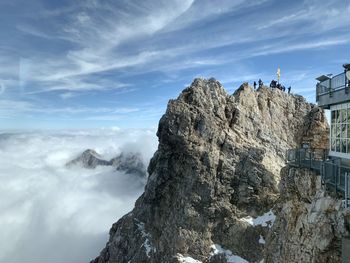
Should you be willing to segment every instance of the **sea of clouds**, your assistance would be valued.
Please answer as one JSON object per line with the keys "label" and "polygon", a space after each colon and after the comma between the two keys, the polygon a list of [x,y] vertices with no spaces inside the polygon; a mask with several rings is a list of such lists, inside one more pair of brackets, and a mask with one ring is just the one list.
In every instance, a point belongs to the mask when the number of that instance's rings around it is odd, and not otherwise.
{"label": "sea of clouds", "polygon": [[94,170],[84,169],[79,167],[67,168],[65,164],[87,149],[94,149],[106,159],[110,159],[122,152],[140,152],[146,166],[156,149],[158,143],[154,130],[97,129],[99,130],[69,131],[40,131],[8,133],[0,132],[0,227],[0,262],[23,263],[67,263],[88,262],[99,254],[107,241],[109,228],[119,218],[132,209],[137,198],[143,192],[145,181],[124,173],[114,171],[112,167],[98,167]]}

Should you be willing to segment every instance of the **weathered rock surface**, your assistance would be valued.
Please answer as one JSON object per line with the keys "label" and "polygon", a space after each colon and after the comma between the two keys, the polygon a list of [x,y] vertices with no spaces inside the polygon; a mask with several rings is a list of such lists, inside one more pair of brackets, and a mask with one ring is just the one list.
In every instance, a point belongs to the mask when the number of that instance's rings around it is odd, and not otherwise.
{"label": "weathered rock surface", "polygon": [[300,96],[291,95],[264,87],[256,91],[244,84],[232,95],[228,95],[219,82],[213,79],[208,80],[196,79],[189,88],[185,89],[176,100],[169,101],[167,111],[160,121],[158,130],[159,146],[148,167],[149,178],[144,193],[137,201],[133,210],[112,226],[108,243],[93,263],[160,262],[187,262],[183,260],[191,258],[204,262],[229,262],[230,258],[241,257],[250,262],[258,262],[263,258],[264,240],[270,230],[268,221],[273,221],[271,210],[279,196],[278,183],[280,179],[280,170],[285,164],[285,151],[290,148],[294,148],[306,139],[314,146],[319,146],[318,140],[323,137],[328,128],[323,112]]}
{"label": "weathered rock surface", "polygon": [[145,177],[146,175],[146,167],[144,163],[140,154],[138,153],[123,153],[118,156],[110,160],[111,165],[117,168],[116,169],[116,170],[121,171],[125,171],[125,173],[129,174],[133,174],[137,175],[141,177]]}
{"label": "weathered rock surface", "polygon": [[89,169],[93,169],[99,166],[113,166],[118,171],[122,171],[127,174],[131,174],[136,175],[140,177],[146,177],[147,173],[146,167],[144,163],[140,154],[138,153],[122,153],[116,157],[108,161],[103,159],[98,153],[93,150],[89,149],[84,151],[81,155],[66,164],[69,167],[74,166],[78,166],[83,167]]}
{"label": "weathered rock surface", "polygon": [[341,262],[341,241],[343,236],[348,234],[348,230],[345,222],[349,222],[350,214],[344,209],[339,199],[335,199],[326,194],[321,187],[320,178],[312,171],[308,169],[293,168],[287,166],[281,170],[282,177],[280,185],[281,189],[280,199],[275,209],[277,216],[276,220],[266,240],[265,258],[265,262],[315,262],[320,263],[333,262],[331,263]]}

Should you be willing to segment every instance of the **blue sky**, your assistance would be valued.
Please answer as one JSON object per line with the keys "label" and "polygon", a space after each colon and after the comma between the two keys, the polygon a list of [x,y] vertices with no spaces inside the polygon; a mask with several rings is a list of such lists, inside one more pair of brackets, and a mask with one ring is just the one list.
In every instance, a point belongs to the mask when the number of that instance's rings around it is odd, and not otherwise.
{"label": "blue sky", "polygon": [[276,75],[277,66],[281,67],[281,81],[287,86],[292,85],[292,91],[305,96],[309,101],[314,102],[315,77],[325,73],[341,73],[342,64],[350,60],[350,4],[345,1],[328,0],[290,1],[264,0],[247,1],[241,0],[202,1],[190,0],[176,0],[172,1],[154,0],[135,1],[131,0],[84,0],[79,1],[63,0],[0,0],[0,129],[81,128],[113,127],[132,128],[151,128],[156,127],[169,99],[174,98],[196,77],[216,77],[231,94],[244,81],[252,82],[260,78],[269,83]]}

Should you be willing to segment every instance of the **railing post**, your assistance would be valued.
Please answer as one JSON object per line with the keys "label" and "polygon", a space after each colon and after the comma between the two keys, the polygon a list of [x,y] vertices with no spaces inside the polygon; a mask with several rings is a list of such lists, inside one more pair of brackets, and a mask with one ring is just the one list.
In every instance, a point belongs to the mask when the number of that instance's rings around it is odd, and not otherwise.
{"label": "railing post", "polygon": [[337,195],[338,189],[338,183],[340,180],[339,181],[340,177],[340,170],[341,168],[339,164],[336,165],[338,165],[337,169],[337,173],[335,179],[335,191]]}
{"label": "railing post", "polygon": [[310,170],[312,168],[312,164],[313,156],[314,155],[312,150],[311,152],[310,150]]}
{"label": "railing post", "polygon": [[350,195],[349,190],[350,179],[349,181],[350,173],[348,172],[347,171],[346,184],[346,189],[347,195],[346,204],[346,208],[349,208],[349,202],[348,204],[349,197],[349,193]]}
{"label": "railing post", "polygon": [[320,172],[321,186],[323,185],[323,162],[321,162],[320,165]]}
{"label": "railing post", "polygon": [[348,208],[348,193],[349,195],[348,190],[348,175],[349,175],[347,171],[345,174],[345,208]]}

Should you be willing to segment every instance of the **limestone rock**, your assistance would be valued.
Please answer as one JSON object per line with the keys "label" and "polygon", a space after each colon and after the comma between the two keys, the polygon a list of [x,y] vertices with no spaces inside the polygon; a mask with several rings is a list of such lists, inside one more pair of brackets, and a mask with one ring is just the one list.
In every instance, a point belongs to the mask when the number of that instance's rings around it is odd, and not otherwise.
{"label": "limestone rock", "polygon": [[[328,128],[322,111],[299,96],[289,95],[279,90],[263,87],[255,91],[245,83],[233,95],[229,95],[217,80],[195,79],[189,88],[184,89],[176,100],[170,100],[166,112],[160,120],[157,135],[159,139],[159,146],[148,167],[149,176],[144,192],[137,201],[133,210],[112,226],[108,243],[99,256],[92,263],[181,262],[179,255],[203,262],[224,262],[230,257],[239,257],[250,262],[258,262],[263,259],[264,239],[270,231],[272,214],[271,209],[277,201],[279,194],[280,169],[285,165],[285,153],[287,149],[294,148],[304,141],[306,136],[311,139],[314,133],[322,137]],[[221,246],[226,253],[212,254],[212,245]]]}
{"label": "limestone rock", "polygon": [[349,216],[348,211],[344,210],[340,200],[327,195],[321,187],[320,181],[320,177],[310,170],[290,167],[282,168],[281,191],[280,199],[275,209],[277,216],[276,220],[267,238],[265,257],[265,262],[284,262],[288,263],[297,262],[315,262],[319,263],[334,262],[341,262],[341,244],[342,236],[347,235],[349,231],[346,226]]}
{"label": "limestone rock", "polygon": [[75,166],[77,165],[85,168],[92,169],[100,165],[102,166],[111,165],[111,163],[109,161],[103,160],[101,156],[95,151],[90,149],[87,149],[79,156],[66,164],[67,167]]}

